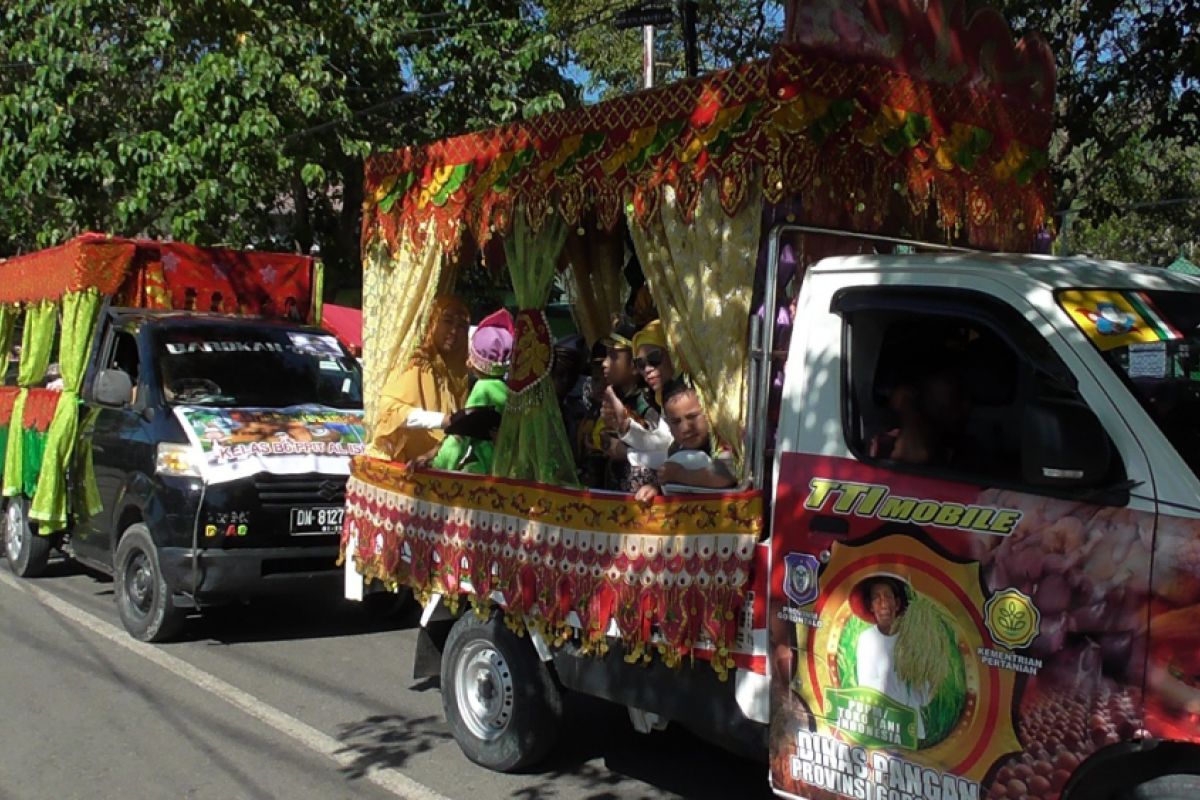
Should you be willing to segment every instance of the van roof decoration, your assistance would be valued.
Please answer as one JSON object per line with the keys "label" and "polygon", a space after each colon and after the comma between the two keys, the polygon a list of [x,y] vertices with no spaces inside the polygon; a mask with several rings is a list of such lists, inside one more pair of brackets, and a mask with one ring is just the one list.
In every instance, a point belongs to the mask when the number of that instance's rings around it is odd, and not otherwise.
{"label": "van roof decoration", "polygon": [[314,321],[315,315],[312,299],[318,266],[313,258],[294,254],[247,251],[150,240],[126,239],[88,232],[56,247],[0,261],[0,303],[11,304],[60,299],[64,293],[92,289],[114,298],[115,304],[139,308],[191,310]]}

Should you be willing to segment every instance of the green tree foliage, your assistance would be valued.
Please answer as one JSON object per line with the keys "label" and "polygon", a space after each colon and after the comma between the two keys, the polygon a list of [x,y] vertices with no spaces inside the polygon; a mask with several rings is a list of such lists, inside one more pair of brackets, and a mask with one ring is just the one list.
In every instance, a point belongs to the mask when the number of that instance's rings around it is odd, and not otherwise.
{"label": "green tree foliage", "polygon": [[0,255],[49,246],[88,228],[124,235],[168,236],[187,241],[303,250],[319,244],[334,284],[356,282],[363,157],[372,148],[415,143],[508,120],[528,109],[542,111],[562,104],[567,87],[546,57],[553,43],[533,10],[518,0],[473,3],[467,0],[347,0],[336,4],[315,0],[8,0],[0,14]]}
{"label": "green tree foliage", "polygon": [[[1196,147],[1200,137],[1200,0],[1103,0],[1096,2],[1045,3],[1038,0],[966,0],[968,14],[981,5],[993,5],[1007,17],[1015,34],[1040,31],[1057,56],[1058,100],[1052,159],[1057,209],[1075,208],[1068,230],[1071,249],[1106,257],[1161,263],[1200,246],[1200,164]],[[595,0],[554,1],[545,3],[552,28],[562,33],[568,57],[581,68],[591,94],[613,94],[641,87],[642,30],[615,31],[610,19],[630,2],[615,6]],[[703,71],[762,57],[779,38],[783,4],[761,0],[706,0],[700,3],[699,26]],[[683,75],[682,41],[677,26],[657,32],[657,81],[675,79]]]}
{"label": "green tree foliage", "polygon": [[[1113,259],[1160,266],[1168,264],[1181,254],[1194,261],[1200,258],[1200,144],[1186,143],[1180,137],[1166,136],[1151,140],[1140,130],[1120,147],[1111,167],[1094,175],[1089,186],[1075,201],[1078,211],[1066,216],[1061,237],[1068,249]],[[1064,171],[1071,175],[1086,174],[1089,155],[1098,149],[1095,145],[1076,149]]]}
{"label": "green tree foliage", "polygon": [[[643,86],[643,29],[619,30],[614,27],[615,16],[622,10],[637,4],[630,2],[613,3],[602,0],[548,0],[544,4],[549,26],[563,42],[563,58],[578,65],[589,94],[608,96],[635,91]],[[700,72],[712,71],[768,55],[771,46],[779,41],[783,23],[783,5],[775,0],[699,0],[697,7],[697,33]],[[686,76],[679,2],[669,0],[668,4],[676,9],[674,24],[656,28],[655,84],[677,80]]]}
{"label": "green tree foliage", "polygon": [[[641,30],[615,31],[612,17],[634,3],[594,0],[344,0],[8,0],[0,8],[0,256],[51,245],[85,229],[284,249],[321,248],[335,285],[357,281],[362,158],[370,150],[426,141],[575,103],[576,91],[561,78],[560,65],[594,97],[637,89],[641,83]],[[1058,56],[1059,100],[1053,159],[1058,208],[1075,208],[1069,232],[1073,249],[1158,263],[1200,242],[1197,201],[1150,204],[1197,196],[1197,144],[1200,133],[1200,0],[1167,0],[1042,3],[1031,0],[994,0],[1017,33],[1041,30]],[[764,56],[779,37],[784,12],[778,0],[700,0],[697,19],[702,72]],[[657,29],[657,82],[684,76],[679,22]]]}
{"label": "green tree foliage", "polygon": [[1056,55],[1058,74],[1055,142],[1052,157],[1058,209],[1074,209],[1068,231],[1071,249],[1101,256],[1157,263],[1170,262],[1180,251],[1200,247],[1200,153],[1196,146],[1200,139],[1200,0],[1111,0],[1046,3],[1033,0],[1000,0],[996,4],[1017,31],[1040,30]]}

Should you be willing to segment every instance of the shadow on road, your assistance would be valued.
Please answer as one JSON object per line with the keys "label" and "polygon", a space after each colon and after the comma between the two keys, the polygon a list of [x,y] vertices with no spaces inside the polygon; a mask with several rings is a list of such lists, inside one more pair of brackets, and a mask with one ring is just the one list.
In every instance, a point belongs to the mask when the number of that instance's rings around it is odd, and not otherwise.
{"label": "shadow on road", "polygon": [[[695,737],[678,726],[648,736],[635,733],[623,708],[586,696],[571,694],[566,696],[566,716],[561,743],[546,761],[529,771],[530,782],[510,796],[523,800],[557,800],[564,795],[563,779],[587,785],[582,795],[590,800],[617,798],[676,796],[695,799],[770,798],[766,764],[739,759]],[[360,777],[374,767],[403,768],[413,757],[452,740],[447,725],[440,717],[411,719],[393,715],[379,715],[343,727],[337,738],[345,745],[341,753],[353,755],[353,765],[344,769],[349,778]],[[631,779],[647,784],[655,790],[638,794],[625,783]],[[574,787],[565,794],[575,795]]]}
{"label": "shadow on road", "polygon": [[765,765],[742,759],[700,739],[677,724],[672,724],[664,731],[646,735],[635,732],[624,708],[592,697],[571,694],[567,696],[565,734],[559,747],[542,766],[540,780],[515,795],[525,800],[550,800],[559,796],[555,781],[566,774],[585,779],[594,786],[596,792],[586,795],[592,800],[629,796],[627,791],[616,793],[615,788],[623,779],[633,779],[657,788],[661,792],[699,800],[736,798],[749,800],[772,797],[767,785]]}
{"label": "shadow on road", "polygon": [[262,598],[249,603],[206,608],[199,616],[192,619],[185,633],[187,639],[195,641],[211,640],[218,644],[235,644],[351,636],[392,631],[415,627],[419,620],[419,609],[409,608],[400,613],[378,613],[358,602],[344,600],[339,596],[298,596]]}
{"label": "shadow on road", "polygon": [[[43,573],[37,577],[27,580],[36,580],[55,579],[84,574],[94,578],[99,581],[111,583],[111,577],[97,571],[87,568],[74,560],[54,553],[50,558]],[[6,561],[5,565],[11,573],[11,567]]]}
{"label": "shadow on road", "polygon": [[348,778],[361,778],[374,767],[401,768],[414,756],[448,742],[451,737],[445,722],[439,717],[410,718],[397,715],[375,715],[356,723],[343,725],[336,738],[345,745],[338,753],[353,755],[353,762],[342,770]]}

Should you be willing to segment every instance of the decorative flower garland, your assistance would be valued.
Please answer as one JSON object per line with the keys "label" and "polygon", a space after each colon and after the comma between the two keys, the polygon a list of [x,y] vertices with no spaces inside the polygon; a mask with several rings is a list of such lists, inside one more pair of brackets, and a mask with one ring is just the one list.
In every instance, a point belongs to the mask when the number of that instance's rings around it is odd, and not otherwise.
{"label": "decorative flower garland", "polygon": [[463,474],[409,472],[397,464],[359,457],[347,488],[347,515],[343,537],[343,557],[350,545],[359,573],[392,586],[407,585],[423,600],[437,592],[455,609],[463,595],[480,614],[498,605],[515,631],[529,624],[549,641],[560,643],[578,634],[584,652],[604,653],[614,631],[623,640],[630,661],[648,660],[655,651],[670,665],[678,665],[698,648],[713,648],[712,666],[723,676],[731,665],[738,613],[744,601],[754,551],[762,526],[761,496],[757,493],[675,496],[643,509],[631,500]]}

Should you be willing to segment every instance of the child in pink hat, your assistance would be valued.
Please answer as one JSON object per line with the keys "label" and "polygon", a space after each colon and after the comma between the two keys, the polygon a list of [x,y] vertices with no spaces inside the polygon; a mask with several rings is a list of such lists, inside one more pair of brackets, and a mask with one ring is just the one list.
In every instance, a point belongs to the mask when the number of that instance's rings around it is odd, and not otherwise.
{"label": "child in pink hat", "polygon": [[476,379],[462,412],[453,414],[446,438],[431,465],[436,469],[482,474],[490,474],[494,456],[494,440],[509,392],[505,379],[511,360],[514,326],[513,319],[507,310],[501,309],[480,322],[470,340],[467,362]]}

